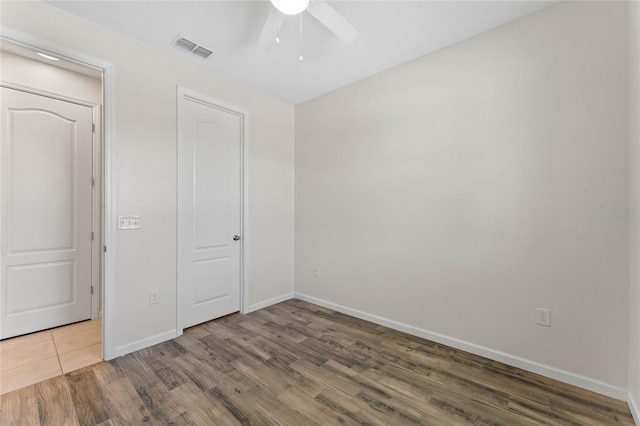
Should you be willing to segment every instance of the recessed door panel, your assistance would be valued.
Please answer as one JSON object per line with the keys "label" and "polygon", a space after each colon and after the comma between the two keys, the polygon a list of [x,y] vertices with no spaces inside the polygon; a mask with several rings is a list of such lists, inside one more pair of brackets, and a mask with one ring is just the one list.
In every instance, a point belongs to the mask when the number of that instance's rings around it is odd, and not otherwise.
{"label": "recessed door panel", "polygon": [[8,228],[11,235],[10,253],[50,250],[71,249],[74,241],[74,205],[76,138],[77,126],[75,122],[56,114],[38,109],[17,109],[9,108],[7,112],[10,125],[7,143],[11,157],[8,162],[7,175],[9,179]]}
{"label": "recessed door panel", "polygon": [[0,144],[0,183],[1,187],[0,230],[0,338],[2,339],[91,318],[92,157],[93,143],[92,121],[93,111],[89,107],[3,87],[0,100],[2,138]]}
{"label": "recessed door panel", "polygon": [[74,303],[75,276],[72,261],[39,264],[9,267],[7,279],[7,316],[11,316],[35,311],[40,309]]}
{"label": "recessed door panel", "polygon": [[228,164],[230,146],[233,142],[230,132],[220,123],[213,121],[197,120],[193,123],[194,163],[194,215],[193,219],[195,224],[194,240],[196,250],[229,245],[229,204],[219,201],[225,199],[228,188],[229,167],[233,165]]}
{"label": "recessed door panel", "polygon": [[193,262],[194,272],[194,304],[198,305],[216,300],[222,298],[230,296],[230,259],[226,257]]}

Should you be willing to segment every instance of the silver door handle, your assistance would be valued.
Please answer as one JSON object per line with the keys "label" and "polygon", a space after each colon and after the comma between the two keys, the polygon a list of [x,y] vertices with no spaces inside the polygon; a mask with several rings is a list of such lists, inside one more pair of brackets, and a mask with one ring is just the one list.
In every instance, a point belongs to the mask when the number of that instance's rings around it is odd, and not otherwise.
{"label": "silver door handle", "polygon": [[240,236],[238,235],[234,235],[233,238],[234,241],[236,241],[240,240]]}

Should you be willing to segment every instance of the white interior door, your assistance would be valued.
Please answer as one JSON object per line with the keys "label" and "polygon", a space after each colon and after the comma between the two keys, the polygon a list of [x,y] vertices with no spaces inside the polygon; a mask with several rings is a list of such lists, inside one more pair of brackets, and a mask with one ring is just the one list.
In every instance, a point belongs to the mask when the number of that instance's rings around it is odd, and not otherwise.
{"label": "white interior door", "polygon": [[92,156],[92,108],[76,104],[2,87],[0,101],[2,136],[0,147],[0,176],[1,190],[0,227],[0,338],[6,338],[91,318]]}
{"label": "white interior door", "polygon": [[240,306],[241,200],[241,156],[243,116],[203,100],[184,95],[180,99],[180,121],[179,232],[179,286],[182,290],[182,328],[188,327],[238,311]]}

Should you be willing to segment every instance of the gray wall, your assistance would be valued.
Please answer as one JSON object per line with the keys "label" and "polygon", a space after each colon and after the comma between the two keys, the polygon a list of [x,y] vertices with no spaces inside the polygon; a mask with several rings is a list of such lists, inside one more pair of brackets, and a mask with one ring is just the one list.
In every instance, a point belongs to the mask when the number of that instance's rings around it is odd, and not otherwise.
{"label": "gray wall", "polygon": [[[296,292],[407,325],[496,354],[504,354],[529,366],[542,365],[571,375],[579,382],[584,377],[620,396],[627,387],[628,323],[628,219],[606,215],[627,208],[627,5],[623,2],[563,2],[517,21],[387,71],[296,107]],[[535,307],[551,308],[551,328],[535,325]],[[321,267],[321,277],[313,277],[313,265]]]}

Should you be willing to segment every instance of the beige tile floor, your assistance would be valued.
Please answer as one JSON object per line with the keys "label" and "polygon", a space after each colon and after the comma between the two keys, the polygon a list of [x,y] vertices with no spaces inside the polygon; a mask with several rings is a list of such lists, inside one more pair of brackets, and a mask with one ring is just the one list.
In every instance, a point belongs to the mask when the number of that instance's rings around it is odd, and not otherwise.
{"label": "beige tile floor", "polygon": [[101,320],[97,319],[5,340],[0,342],[0,395],[95,363],[102,361],[101,336]]}

